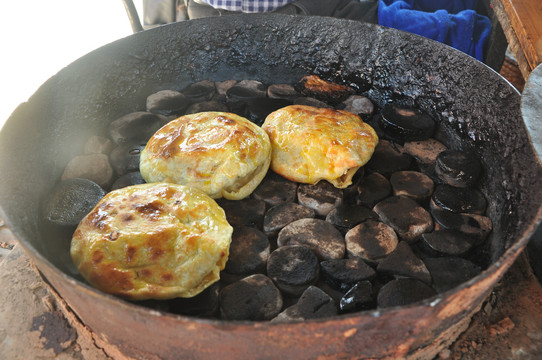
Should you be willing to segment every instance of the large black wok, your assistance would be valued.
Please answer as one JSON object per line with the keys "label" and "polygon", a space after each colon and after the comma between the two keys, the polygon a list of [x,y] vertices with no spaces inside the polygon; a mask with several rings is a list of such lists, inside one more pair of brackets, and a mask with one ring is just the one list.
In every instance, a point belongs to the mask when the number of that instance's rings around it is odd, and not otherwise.
{"label": "large black wok", "polygon": [[[541,167],[520,114],[520,96],[509,83],[485,65],[451,48],[417,36],[376,26],[334,19],[267,15],[244,15],[198,20],[173,24],[136,34],[96,50],[73,63],[46,82],[28,101],[17,109],[6,123],[0,135],[0,205],[7,222],[42,273],[84,323],[103,340],[129,356],[136,358],[255,358],[432,357],[464,330],[486,296],[524,248],[540,220],[542,199]],[[447,138],[449,147],[475,151],[484,163],[482,190],[490,202],[489,214],[495,226],[486,249],[490,268],[468,282],[441,295],[411,306],[354,314],[331,319],[287,324],[209,321],[157,312],[102,293],[75,279],[67,260],[69,245],[66,240],[52,236],[40,228],[38,215],[41,198],[48,193],[71,158],[82,152],[82,146],[90,135],[103,134],[111,121],[129,112],[143,110],[146,96],[161,89],[180,89],[198,80],[255,79],[269,83],[292,82],[312,72],[328,80],[351,84],[367,92],[377,106],[393,101],[422,108],[435,116]]]}

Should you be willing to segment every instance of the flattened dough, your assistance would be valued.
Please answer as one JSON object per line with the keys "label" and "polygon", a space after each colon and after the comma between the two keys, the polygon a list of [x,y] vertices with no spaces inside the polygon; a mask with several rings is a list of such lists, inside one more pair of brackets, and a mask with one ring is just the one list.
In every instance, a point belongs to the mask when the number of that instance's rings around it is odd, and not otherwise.
{"label": "flattened dough", "polygon": [[260,127],[246,119],[235,114],[222,112],[204,112],[183,116],[168,123],[153,135],[142,152],[140,160],[140,170],[143,178],[148,182],[170,182],[199,188],[215,199],[223,197],[232,200],[242,199],[249,195],[259,184],[266,174],[269,167],[271,155],[271,147],[268,136]]}
{"label": "flattened dough", "polygon": [[373,128],[364,122],[358,115],[344,111],[300,105],[291,105],[278,110],[268,115],[262,127],[268,133],[272,147],[271,170],[293,181],[302,183],[315,184],[321,180],[327,180],[338,188],[344,188],[351,184],[353,176],[358,169],[369,161],[378,142],[378,138]]}
{"label": "flattened dough", "polygon": [[155,183],[129,186],[108,193],[80,223],[73,236],[71,244],[71,255],[74,263],[84,278],[91,284],[102,291],[133,300],[157,299],[194,296],[219,279],[219,272],[224,268],[229,255],[229,247],[233,230],[226,220],[224,211],[213,200],[200,190],[176,184]]}

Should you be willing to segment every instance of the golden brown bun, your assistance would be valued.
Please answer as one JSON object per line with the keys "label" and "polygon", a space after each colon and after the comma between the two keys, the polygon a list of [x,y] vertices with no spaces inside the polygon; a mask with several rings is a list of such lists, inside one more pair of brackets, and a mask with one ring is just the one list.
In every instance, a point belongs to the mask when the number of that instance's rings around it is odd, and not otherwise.
{"label": "golden brown bun", "polygon": [[233,200],[245,198],[257,187],[268,171],[271,154],[271,147],[268,136],[260,127],[246,119],[235,114],[222,112],[205,112],[183,116],[168,123],[153,135],[142,152],[140,160],[140,170],[143,177],[147,182],[167,182],[187,185],[201,189],[214,199],[222,197]]}
{"label": "golden brown bun", "polygon": [[91,284],[102,291],[133,300],[154,299],[163,299],[194,296],[219,279],[219,272],[224,268],[229,255],[229,247],[233,230],[226,220],[225,213],[213,200],[200,190],[176,184],[156,183],[130,186],[109,192],[80,223],[73,236],[70,251],[74,263],[84,278]]}
{"label": "golden brown bun", "polygon": [[314,184],[321,180],[327,180],[338,188],[344,188],[351,184],[353,176],[358,169],[369,161],[378,142],[378,138],[373,128],[362,121],[358,115],[344,111],[300,105],[292,105],[278,110],[268,115],[262,127],[268,133],[272,147],[272,156],[271,167],[273,171],[293,181],[303,183]]}

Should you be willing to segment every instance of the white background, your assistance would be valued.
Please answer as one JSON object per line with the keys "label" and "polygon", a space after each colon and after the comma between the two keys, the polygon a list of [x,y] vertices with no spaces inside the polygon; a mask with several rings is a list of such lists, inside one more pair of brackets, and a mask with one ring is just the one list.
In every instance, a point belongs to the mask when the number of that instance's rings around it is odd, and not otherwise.
{"label": "white background", "polygon": [[[25,102],[45,81],[71,62],[93,50],[113,41],[132,34],[132,29],[122,0],[0,0],[0,128],[20,103]],[[142,22],[142,0],[133,0]]]}

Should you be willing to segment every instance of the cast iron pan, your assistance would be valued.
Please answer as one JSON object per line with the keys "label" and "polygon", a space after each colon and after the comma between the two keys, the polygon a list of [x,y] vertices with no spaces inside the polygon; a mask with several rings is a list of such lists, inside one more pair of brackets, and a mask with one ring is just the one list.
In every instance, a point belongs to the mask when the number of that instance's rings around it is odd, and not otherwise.
{"label": "cast iron pan", "polygon": [[[98,49],[76,61],[51,78],[24,104],[17,109],[6,123],[0,135],[0,202],[3,216],[41,272],[85,324],[103,341],[134,358],[253,358],[422,357],[431,358],[463,330],[486,296],[523,249],[541,219],[542,189],[540,182],[542,170],[521,117],[519,94],[509,83],[485,65],[447,46],[413,35],[373,25],[335,19],[262,14],[210,18],[172,24],[136,34]],[[391,101],[420,108],[434,115],[448,139],[448,147],[476,152],[484,164],[482,190],[490,201],[488,212],[495,226],[485,253],[492,266],[469,282],[427,301],[409,306],[289,324],[208,321],[157,312],[99,292],[76,279],[68,259],[69,244],[42,231],[39,226],[38,211],[40,199],[51,190],[69,160],[82,152],[82,146],[90,135],[105,135],[108,123],[124,114],[143,109],[146,96],[161,89],[180,89],[198,80],[255,79],[267,83],[293,83],[306,74],[316,74],[328,80],[349,84],[363,91],[379,106]]]}

